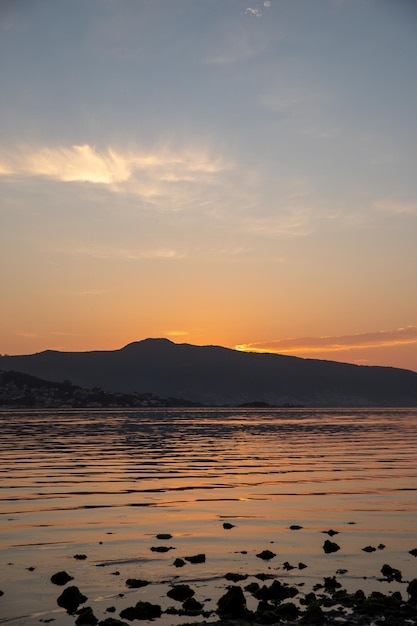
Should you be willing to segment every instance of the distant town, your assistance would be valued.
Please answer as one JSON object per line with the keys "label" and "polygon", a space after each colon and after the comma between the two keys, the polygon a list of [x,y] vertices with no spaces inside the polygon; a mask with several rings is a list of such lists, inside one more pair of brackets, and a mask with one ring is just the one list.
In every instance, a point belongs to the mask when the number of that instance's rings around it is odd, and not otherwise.
{"label": "distant town", "polygon": [[98,387],[86,388],[75,385],[70,381],[54,382],[43,380],[33,376],[18,372],[0,370],[0,408],[89,408],[122,407],[126,408],[143,407],[174,407],[201,406],[182,399],[170,398],[161,398],[151,393],[132,393],[128,394],[108,392]]}

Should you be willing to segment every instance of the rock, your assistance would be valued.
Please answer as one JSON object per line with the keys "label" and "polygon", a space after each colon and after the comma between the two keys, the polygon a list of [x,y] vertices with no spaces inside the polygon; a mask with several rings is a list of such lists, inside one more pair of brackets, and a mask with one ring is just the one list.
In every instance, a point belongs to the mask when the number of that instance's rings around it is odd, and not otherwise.
{"label": "rock", "polygon": [[205,554],[196,554],[198,555],[188,556],[184,557],[186,561],[187,561],[193,564],[201,563],[205,562],[206,558]]}
{"label": "rock", "polygon": [[231,529],[235,527],[233,524],[226,522],[224,523],[223,524],[223,528],[226,529]]}
{"label": "rock", "polygon": [[298,565],[298,569],[300,570],[304,569],[308,567],[307,565],[301,562],[299,562]]}
{"label": "rock", "polygon": [[65,608],[69,614],[75,613],[78,608],[80,604],[84,603],[88,598],[82,594],[76,586],[72,586],[66,588],[58,598],[57,603],[60,607]]}
{"label": "rock", "polygon": [[318,602],[312,602],[307,608],[304,614],[302,619],[302,623],[305,623],[309,625],[314,625],[321,626],[326,623],[326,617],[321,608]]}
{"label": "rock", "polygon": [[322,533],[327,534],[332,537],[332,536],[336,536],[335,535],[339,534],[339,532],[332,529],[326,531],[322,531]]}
{"label": "rock", "polygon": [[129,624],[120,620],[110,617],[111,618],[106,618],[106,619],[99,622],[99,626],[129,626]]}
{"label": "rock", "polygon": [[260,585],[256,582],[251,582],[253,583],[249,583],[244,589],[249,592],[249,593],[254,594],[260,589]]}
{"label": "rock", "polygon": [[167,592],[167,596],[175,600],[183,602],[187,599],[191,597],[195,594],[195,591],[191,589],[188,585],[184,584],[176,584]]}
{"label": "rock", "polygon": [[276,555],[275,553],[269,550],[265,550],[255,556],[263,560],[269,560],[275,557]]}
{"label": "rock", "polygon": [[244,618],[246,611],[246,600],[243,592],[240,586],[231,586],[225,594],[219,598],[217,605],[218,609],[216,610],[221,617],[236,618]]}
{"label": "rock", "polygon": [[284,561],[283,568],[284,570],[289,571],[296,568],[295,567],[295,566],[290,565],[288,561],[286,561],[285,563]]}
{"label": "rock", "polygon": [[288,528],[290,528],[290,530],[299,530],[303,528],[302,526],[298,525],[292,525]]}
{"label": "rock", "polygon": [[361,549],[366,552],[371,553],[376,551],[376,548],[372,546],[367,546]]}
{"label": "rock", "polygon": [[120,616],[127,619],[132,620],[136,619],[139,620],[151,620],[155,618],[159,618],[161,616],[162,612],[160,605],[155,605],[149,602],[144,601],[140,601],[133,607],[128,607],[124,609],[120,612]]}
{"label": "rock", "polygon": [[160,540],[168,540],[172,538],[172,535],[169,533],[161,533],[156,535],[156,538]]}
{"label": "rock", "polygon": [[91,607],[85,607],[76,612],[78,616],[75,622],[76,625],[89,626],[95,626],[99,621],[94,614]]}
{"label": "rock", "polygon": [[165,553],[176,548],[173,547],[171,545],[170,547],[164,546],[157,546],[155,547],[151,547],[150,550],[154,552]]}
{"label": "rock", "polygon": [[410,550],[409,553],[410,554],[415,557],[417,557],[417,548]]}
{"label": "rock", "polygon": [[323,549],[326,554],[335,552],[339,550],[340,550],[340,546],[337,544],[328,540],[326,540],[323,545]]}
{"label": "rock", "polygon": [[258,579],[263,581],[273,579],[276,577],[272,574],[260,573],[259,574],[255,574],[254,577]]}
{"label": "rock", "polygon": [[407,592],[413,601],[417,600],[417,578],[413,578],[415,579],[411,580],[407,587]]}
{"label": "rock", "polygon": [[203,605],[194,598],[193,597],[189,597],[183,602],[182,606],[183,610],[194,615],[195,615],[199,614],[202,610],[203,609]]}
{"label": "rock", "polygon": [[248,576],[247,574],[233,573],[228,573],[225,575],[225,579],[234,582],[238,582],[244,580],[245,580],[249,577]]}
{"label": "rock", "polygon": [[184,560],[180,558],[176,558],[174,561],[173,565],[176,567],[182,567],[186,565],[186,562]]}
{"label": "rock", "polygon": [[130,588],[140,588],[146,586],[150,584],[149,582],[141,579],[127,579],[126,581],[126,585]]}
{"label": "rock", "polygon": [[275,579],[272,584],[268,587],[265,585],[261,587],[258,591],[253,594],[259,600],[270,601],[268,600],[278,601],[282,601],[282,600],[295,597],[298,593],[297,588],[282,584],[282,583]]}
{"label": "rock", "polygon": [[52,583],[59,586],[63,586],[73,579],[73,577],[69,575],[66,571],[60,571],[51,576],[51,579],[50,579]]}
{"label": "rock", "polygon": [[324,577],[324,588],[327,590],[334,590],[340,588],[341,588],[342,585],[336,580],[335,576],[331,576],[333,577]]}
{"label": "rock", "polygon": [[87,559],[87,555],[83,554],[75,554],[73,558],[77,560],[83,560]]}
{"label": "rock", "polygon": [[401,582],[402,578],[402,574],[401,574],[400,570],[393,568],[389,565],[385,563],[381,569],[381,571],[382,575],[390,582],[394,581]]}

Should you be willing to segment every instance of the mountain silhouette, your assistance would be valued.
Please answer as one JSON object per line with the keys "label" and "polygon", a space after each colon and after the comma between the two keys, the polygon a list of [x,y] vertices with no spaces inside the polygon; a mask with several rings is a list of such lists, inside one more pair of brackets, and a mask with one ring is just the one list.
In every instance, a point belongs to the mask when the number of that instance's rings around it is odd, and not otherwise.
{"label": "mountain silhouette", "polygon": [[67,380],[82,387],[99,387],[110,392],[133,393],[150,393],[163,397],[175,397],[214,406],[261,402],[273,405],[294,404],[317,407],[417,406],[417,373],[397,368],[374,366],[365,366],[265,353],[248,353],[218,346],[198,346],[187,344],[176,344],[166,339],[145,339],[111,351],[67,352],[49,350],[31,355],[0,356],[0,369],[18,371],[48,380],[59,381]]}

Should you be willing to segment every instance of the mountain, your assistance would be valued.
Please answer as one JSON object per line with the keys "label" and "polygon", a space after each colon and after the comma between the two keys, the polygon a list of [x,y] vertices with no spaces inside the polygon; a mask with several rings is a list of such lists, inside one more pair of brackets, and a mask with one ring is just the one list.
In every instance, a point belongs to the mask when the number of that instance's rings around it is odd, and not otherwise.
{"label": "mountain", "polygon": [[49,380],[68,381],[82,387],[99,387],[112,393],[150,393],[162,397],[184,398],[189,401],[209,405],[234,405],[256,402],[264,402],[272,405],[293,404],[322,407],[327,406],[417,406],[417,373],[396,368],[373,366],[363,366],[271,354],[247,353],[217,346],[198,346],[186,344],[176,344],[166,339],[146,339],[113,351],[63,352],[48,350],[37,354],[0,357],[0,369],[18,371]]}

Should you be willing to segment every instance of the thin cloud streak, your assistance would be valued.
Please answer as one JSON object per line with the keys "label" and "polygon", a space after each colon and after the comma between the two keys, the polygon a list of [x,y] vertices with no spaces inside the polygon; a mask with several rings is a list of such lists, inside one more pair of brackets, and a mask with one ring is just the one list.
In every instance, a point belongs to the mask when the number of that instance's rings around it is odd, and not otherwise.
{"label": "thin cloud streak", "polygon": [[395,215],[417,215],[417,203],[415,202],[395,200],[378,200],[373,203],[373,207],[378,210],[386,214]]}
{"label": "thin cloud streak", "polygon": [[[188,149],[176,151],[165,148],[157,148],[147,151],[130,151],[122,152],[110,147],[101,151],[87,144],[64,147],[21,148],[9,153],[0,154],[0,175],[37,176],[55,179],[64,182],[84,182],[114,186],[128,181],[145,172],[162,180],[173,182],[194,181],[203,175],[214,175],[226,169],[230,169],[231,164],[226,164],[220,157],[212,158],[207,151],[196,149]],[[117,186],[112,189],[118,191]]]}
{"label": "thin cloud streak", "polygon": [[82,246],[67,249],[67,253],[79,256],[83,256],[98,259],[133,261],[146,260],[168,260],[183,259],[187,256],[184,252],[180,252],[172,248],[160,248],[144,250],[138,250],[117,248],[95,247]]}
{"label": "thin cloud streak", "polygon": [[236,345],[235,349],[243,351],[276,353],[290,355],[307,355],[326,352],[345,352],[361,349],[394,347],[408,345],[417,345],[417,326],[410,326],[392,331],[382,331],[371,333],[359,334],[335,337],[314,337],[281,339],[264,342],[258,342]]}

